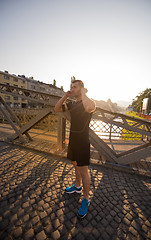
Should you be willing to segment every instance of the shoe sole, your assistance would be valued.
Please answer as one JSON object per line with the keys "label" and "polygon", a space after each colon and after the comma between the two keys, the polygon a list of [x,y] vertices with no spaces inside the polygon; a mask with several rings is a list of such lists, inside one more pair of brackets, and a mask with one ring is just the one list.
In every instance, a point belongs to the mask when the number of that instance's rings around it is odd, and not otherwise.
{"label": "shoe sole", "polygon": [[75,192],[80,194],[82,191],[82,190],[78,191],[74,191],[70,192],[65,191],[65,193],[70,194],[75,193]]}
{"label": "shoe sole", "polygon": [[78,215],[79,220],[80,219],[83,219],[87,214],[86,212],[86,214],[82,216]]}

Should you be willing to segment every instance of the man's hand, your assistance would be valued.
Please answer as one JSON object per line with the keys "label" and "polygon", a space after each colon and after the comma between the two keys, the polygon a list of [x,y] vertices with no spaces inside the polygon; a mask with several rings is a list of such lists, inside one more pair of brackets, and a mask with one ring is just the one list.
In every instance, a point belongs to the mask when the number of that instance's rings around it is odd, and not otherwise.
{"label": "man's hand", "polygon": [[54,111],[57,112],[62,112],[63,110],[62,111],[62,106],[67,99],[72,95],[72,91],[67,91],[64,95],[57,103],[55,106]]}
{"label": "man's hand", "polygon": [[89,91],[85,88],[82,88],[81,91],[82,100],[84,108],[85,108],[86,112],[90,112],[89,113],[94,111],[96,107],[95,106],[95,102],[93,100],[89,99],[87,95],[85,94]]}
{"label": "man's hand", "polygon": [[70,90],[66,92],[65,95],[67,98],[71,97],[72,95],[72,90],[71,92]]}
{"label": "man's hand", "polygon": [[85,94],[89,91],[85,88],[81,88],[81,95],[83,93]]}

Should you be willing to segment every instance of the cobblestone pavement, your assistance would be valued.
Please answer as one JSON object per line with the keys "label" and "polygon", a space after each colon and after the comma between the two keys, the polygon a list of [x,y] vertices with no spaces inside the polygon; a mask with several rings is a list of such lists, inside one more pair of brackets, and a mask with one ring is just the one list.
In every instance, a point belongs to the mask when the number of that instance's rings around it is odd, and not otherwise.
{"label": "cobblestone pavement", "polygon": [[74,171],[72,164],[67,160],[48,155],[9,145],[1,142],[0,145],[0,239],[10,240],[15,239],[34,239],[38,240],[51,239],[75,239],[79,240],[86,239],[106,239],[140,239],[151,239],[151,179],[100,167],[96,165],[91,165],[89,169],[91,177],[90,204],[87,216],[82,220],[78,220],[77,215],[80,205],[82,197],[76,193],[70,195],[63,193],[66,187],[74,183],[75,178]]}

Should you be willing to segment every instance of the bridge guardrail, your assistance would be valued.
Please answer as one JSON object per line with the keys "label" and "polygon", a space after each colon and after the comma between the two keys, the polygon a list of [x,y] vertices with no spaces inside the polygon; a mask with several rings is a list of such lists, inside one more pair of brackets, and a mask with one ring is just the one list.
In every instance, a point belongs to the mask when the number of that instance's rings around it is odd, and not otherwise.
{"label": "bridge guardrail", "polygon": [[[92,120],[90,124],[90,138],[91,142],[94,147],[98,151],[100,156],[102,155],[105,156],[106,162],[111,163],[115,165],[121,165],[129,167],[133,164],[135,168],[139,168],[144,165],[141,158],[146,158],[151,157],[151,142],[144,138],[144,136],[151,137],[151,122],[143,120],[138,118],[132,117],[122,114],[109,111],[101,108],[97,108],[93,115]],[[20,129],[16,128],[14,123],[11,119],[12,115],[16,122],[16,115],[6,104],[1,97],[1,104],[4,105],[0,109],[5,117],[10,123],[16,132],[12,137],[12,141],[20,137],[20,139],[25,140],[22,135],[26,134],[29,139],[28,131],[32,128],[43,121],[49,122],[45,120],[48,119],[50,115],[54,114],[53,108],[60,97],[28,90],[6,85],[4,84],[0,84],[0,92],[3,93],[25,98],[31,101],[34,101],[38,103],[42,103],[45,107],[34,117],[30,119],[26,124],[22,125],[17,118],[17,123]],[[57,122],[55,122],[57,131],[57,142],[60,149],[64,148],[66,144],[66,137],[69,132],[70,123],[63,117],[59,115],[57,118]],[[113,142],[115,139],[120,140],[125,140],[126,138],[131,139],[137,140],[141,138],[142,141],[142,145],[133,149],[126,151],[122,154],[118,154],[114,149]],[[151,171],[150,162],[145,160],[146,167],[142,167],[144,171]],[[111,144],[110,148],[103,139],[109,139]],[[144,139],[147,142],[143,143]],[[54,123],[52,122],[52,127]],[[22,118],[25,120],[25,117]]]}

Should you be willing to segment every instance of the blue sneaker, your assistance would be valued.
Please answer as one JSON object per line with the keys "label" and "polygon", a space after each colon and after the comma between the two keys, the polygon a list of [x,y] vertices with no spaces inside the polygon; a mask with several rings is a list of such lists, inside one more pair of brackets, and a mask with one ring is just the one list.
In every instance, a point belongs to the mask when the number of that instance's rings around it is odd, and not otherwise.
{"label": "blue sneaker", "polygon": [[71,194],[76,192],[77,193],[81,193],[82,191],[82,186],[78,187],[78,188],[74,185],[70,186],[72,187],[67,187],[65,190],[66,193]]}
{"label": "blue sneaker", "polygon": [[89,204],[90,204],[89,200],[85,199],[83,199],[82,202],[81,206],[78,212],[78,218],[82,219],[83,218],[86,216],[88,209]]}

